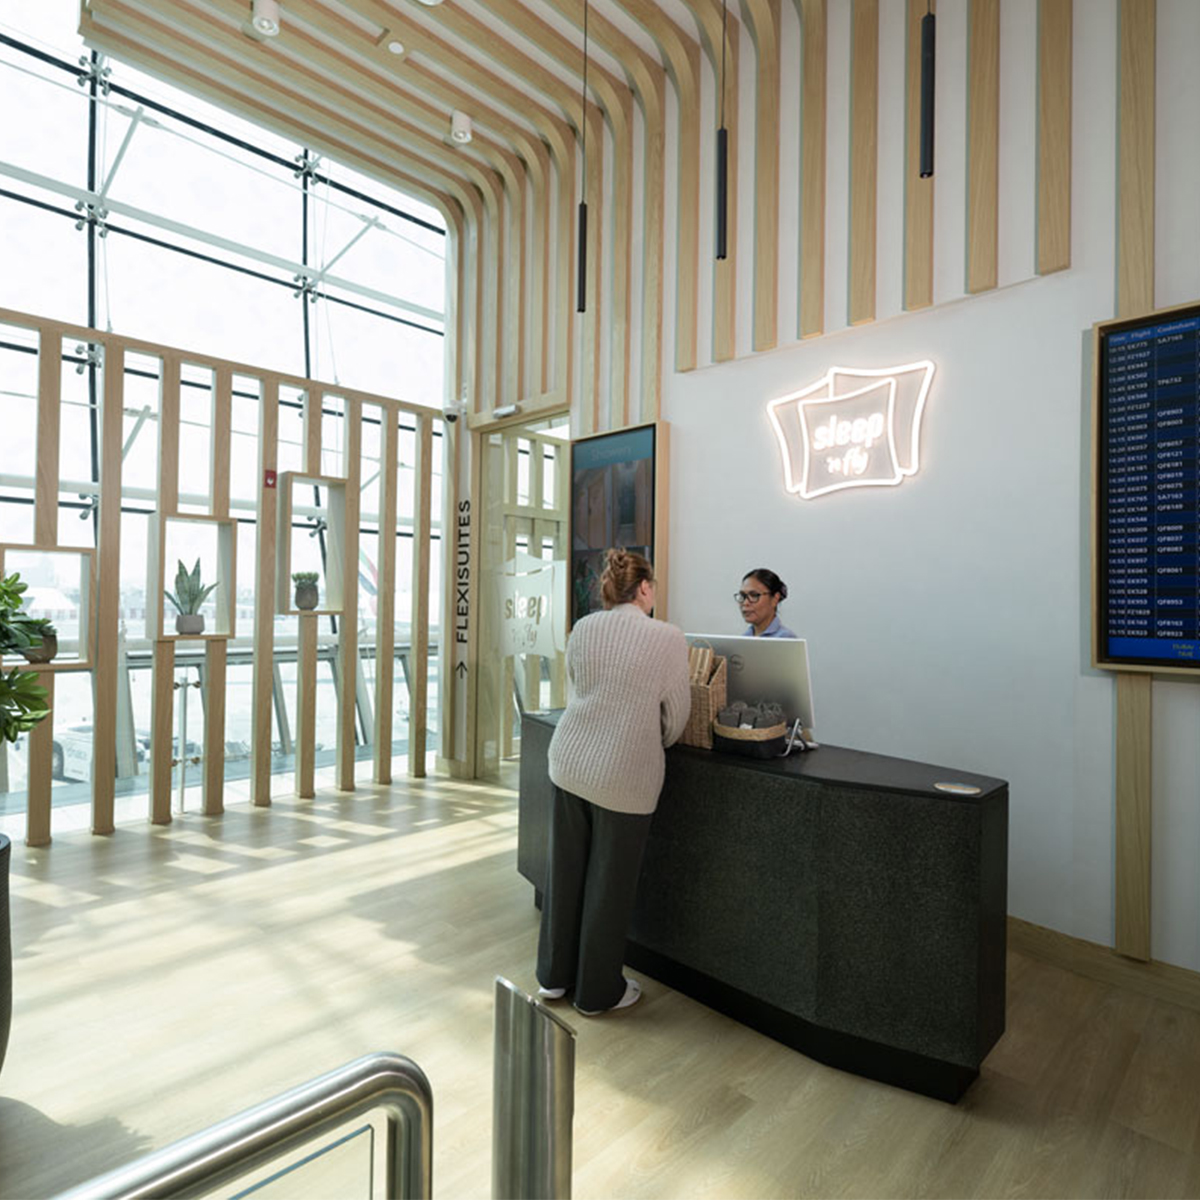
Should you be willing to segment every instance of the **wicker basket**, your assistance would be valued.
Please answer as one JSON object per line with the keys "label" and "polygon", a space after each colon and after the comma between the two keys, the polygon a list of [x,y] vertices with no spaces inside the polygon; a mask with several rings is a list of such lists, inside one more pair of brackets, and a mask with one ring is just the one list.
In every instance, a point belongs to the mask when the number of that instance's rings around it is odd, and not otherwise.
{"label": "wicker basket", "polygon": [[708,749],[713,747],[713,726],[716,715],[727,703],[727,660],[723,657],[714,657],[706,679],[693,680],[691,684],[691,709],[688,722],[679,740],[682,744]]}
{"label": "wicker basket", "polygon": [[715,721],[712,728],[715,750],[756,758],[774,758],[784,753],[787,742],[787,724],[782,722],[773,726],[749,729],[722,725]]}

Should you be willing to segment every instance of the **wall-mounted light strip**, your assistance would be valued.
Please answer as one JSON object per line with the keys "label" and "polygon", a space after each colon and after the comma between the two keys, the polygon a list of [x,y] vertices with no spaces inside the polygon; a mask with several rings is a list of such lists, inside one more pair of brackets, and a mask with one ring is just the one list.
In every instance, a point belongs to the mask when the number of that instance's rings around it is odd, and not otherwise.
{"label": "wall-mounted light strip", "polygon": [[716,178],[717,185],[716,200],[716,260],[727,259],[727,211],[728,189],[728,140],[725,122],[725,71],[727,36],[727,0],[722,0],[722,48],[720,82],[720,123],[717,133]]}
{"label": "wall-mounted light strip", "polygon": [[934,172],[935,81],[936,39],[936,16],[928,10],[921,23],[921,108],[919,173],[921,178],[933,177]]}
{"label": "wall-mounted light strip", "polygon": [[577,313],[586,313],[587,262],[587,206],[586,202],[587,186],[587,110],[588,24],[588,0],[584,1],[583,50],[583,67],[581,91],[582,161],[582,180],[581,199],[578,208],[577,262]]}

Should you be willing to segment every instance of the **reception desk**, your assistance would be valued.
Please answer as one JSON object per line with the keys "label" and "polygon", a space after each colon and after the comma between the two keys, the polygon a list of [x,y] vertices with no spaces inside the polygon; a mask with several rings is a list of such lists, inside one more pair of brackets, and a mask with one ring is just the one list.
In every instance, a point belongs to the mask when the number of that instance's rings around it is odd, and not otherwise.
{"label": "reception desk", "polygon": [[[981,1063],[1004,1030],[1007,866],[1007,785],[1004,781],[826,745],[815,752],[762,762],[684,747],[668,750],[665,785],[648,842],[626,958],[628,965],[824,1063],[941,1099],[956,1101],[977,1076]],[[553,787],[547,774],[547,751],[558,714],[526,714],[522,721],[518,868],[539,894],[544,885]],[[978,795],[953,795],[934,788],[945,780],[975,785]]]}

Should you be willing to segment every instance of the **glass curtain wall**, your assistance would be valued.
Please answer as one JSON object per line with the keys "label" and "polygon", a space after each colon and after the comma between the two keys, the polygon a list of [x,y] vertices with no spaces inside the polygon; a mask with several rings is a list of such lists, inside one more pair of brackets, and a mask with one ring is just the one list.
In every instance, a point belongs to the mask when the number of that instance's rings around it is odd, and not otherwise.
{"label": "glass curtain wall", "polygon": [[[78,0],[40,0],[0,11],[0,158],[0,306],[117,332],[263,368],[442,406],[446,229],[436,210],[128,66],[88,51],[77,35]],[[123,746],[118,748],[119,796],[146,792],[151,646],[145,635],[147,541],[158,490],[157,425],[161,363],[155,357],[127,357],[121,560]],[[238,521],[238,636],[229,646],[226,717],[226,780],[248,774],[259,383],[235,376],[232,412],[231,515]],[[0,325],[0,543],[31,543],[38,350],[28,332]],[[63,342],[60,545],[94,546],[98,484],[97,414],[104,366],[96,347]],[[90,801],[92,693],[87,672],[60,677],[54,713],[55,807]],[[204,512],[209,504],[213,382],[210,371],[182,367],[180,512]],[[378,548],[378,433],[363,437],[359,598],[360,674],[373,682]],[[197,785],[204,704],[202,650],[181,642],[176,659],[178,695],[198,684],[174,751]],[[292,766],[289,712],[295,701],[295,636],[276,629],[273,747],[277,770]],[[303,468],[303,393],[283,389],[279,470]],[[0,814],[24,812],[27,745],[0,749]],[[323,473],[345,473],[343,404],[330,396],[322,406]],[[336,710],[336,618],[328,618],[321,646],[322,712]],[[404,665],[411,597],[396,595],[396,700],[405,704]],[[373,754],[369,690],[359,683],[358,757]],[[411,556],[412,525],[397,527],[397,584]],[[322,554],[325,539],[310,516],[294,520]],[[401,467],[411,438],[412,420],[401,419]],[[440,513],[434,511],[433,562],[440,564]],[[434,422],[434,464],[441,471],[441,425]],[[408,728],[396,722],[394,750],[404,753]],[[430,670],[430,713],[436,713],[436,670]],[[334,758],[332,734],[317,757]],[[144,801],[128,811],[144,818]]]}

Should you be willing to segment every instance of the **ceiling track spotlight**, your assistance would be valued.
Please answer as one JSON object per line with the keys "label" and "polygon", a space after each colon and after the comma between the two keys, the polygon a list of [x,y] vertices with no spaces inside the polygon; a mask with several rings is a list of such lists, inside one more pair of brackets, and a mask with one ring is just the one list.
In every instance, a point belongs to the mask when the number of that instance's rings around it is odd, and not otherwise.
{"label": "ceiling track spotlight", "polygon": [[466,144],[472,141],[473,134],[471,118],[466,113],[456,110],[451,115],[450,137],[452,141],[458,144]]}
{"label": "ceiling track spotlight", "polygon": [[281,29],[281,17],[279,0],[253,0],[251,23],[254,30],[260,35],[270,37],[277,36]]}
{"label": "ceiling track spotlight", "polygon": [[581,200],[578,207],[577,255],[577,313],[586,313],[587,272],[587,107],[588,28],[589,2],[584,0],[583,43],[583,63],[581,93],[582,161],[582,177]]}

